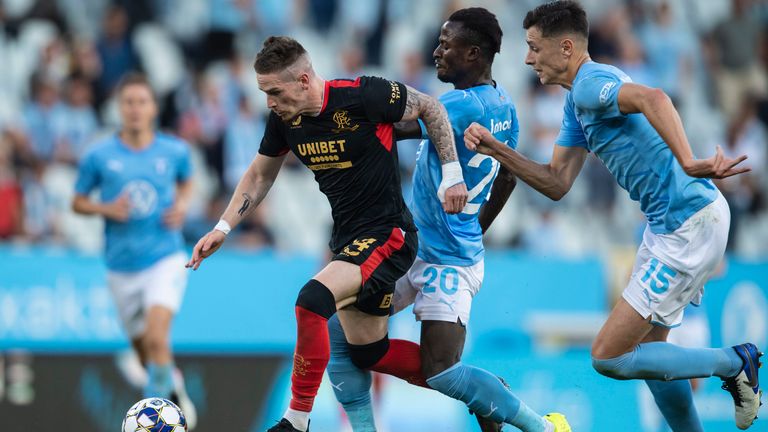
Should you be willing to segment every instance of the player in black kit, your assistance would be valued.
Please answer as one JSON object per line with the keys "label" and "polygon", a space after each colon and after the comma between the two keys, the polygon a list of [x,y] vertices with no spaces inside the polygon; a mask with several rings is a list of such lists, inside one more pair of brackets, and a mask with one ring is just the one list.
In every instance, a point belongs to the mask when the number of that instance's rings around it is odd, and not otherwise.
{"label": "player in black kit", "polygon": [[334,224],[330,247],[334,254],[333,260],[301,289],[295,307],[298,332],[292,376],[292,400],[282,420],[268,431],[308,431],[309,415],[330,355],[327,320],[338,311],[356,366],[369,367],[385,359],[393,368],[398,364],[396,350],[391,350],[387,334],[387,322],[396,280],[406,273],[416,256],[417,238],[411,216],[402,197],[393,124],[401,121],[422,120],[440,156],[443,178],[438,192],[446,212],[459,213],[467,201],[467,191],[462,177],[451,127],[445,109],[437,100],[398,82],[372,77],[326,81],[316,74],[307,53],[297,41],[286,37],[269,37],[264,44],[254,64],[260,89],[266,93],[270,117],[258,154],[240,181],[228,206],[215,228],[198,241],[187,266],[197,269],[201,262],[220,247],[229,231],[264,198],[277,175],[285,155],[290,150],[313,172],[320,188],[331,204]]}

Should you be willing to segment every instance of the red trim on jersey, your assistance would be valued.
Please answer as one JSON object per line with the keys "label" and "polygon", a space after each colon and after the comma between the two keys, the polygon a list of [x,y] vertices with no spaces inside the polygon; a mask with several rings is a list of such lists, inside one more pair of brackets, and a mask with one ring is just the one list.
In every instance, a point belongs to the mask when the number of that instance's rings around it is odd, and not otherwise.
{"label": "red trim on jersey", "polygon": [[360,76],[353,81],[345,79],[333,80],[327,81],[327,84],[334,88],[355,87],[360,87]]}
{"label": "red trim on jersey", "polygon": [[347,80],[333,80],[325,81],[325,85],[324,90],[322,107],[320,111],[321,113],[325,111],[329,97],[329,90],[332,86],[333,88],[356,87],[360,87],[360,77],[359,77],[353,81]]}
{"label": "red trim on jersey", "polygon": [[402,230],[396,227],[392,231],[387,241],[376,249],[361,265],[362,283],[363,286],[372,274],[385,259],[389,258],[392,254],[401,249],[405,241]]}
{"label": "red trim on jersey", "polygon": [[393,142],[393,125],[390,123],[378,123],[376,131],[376,136],[387,151],[391,151]]}
{"label": "red trim on jersey", "polygon": [[330,81],[325,81],[324,88],[323,99],[322,106],[320,112],[321,113],[325,111],[329,97]]}

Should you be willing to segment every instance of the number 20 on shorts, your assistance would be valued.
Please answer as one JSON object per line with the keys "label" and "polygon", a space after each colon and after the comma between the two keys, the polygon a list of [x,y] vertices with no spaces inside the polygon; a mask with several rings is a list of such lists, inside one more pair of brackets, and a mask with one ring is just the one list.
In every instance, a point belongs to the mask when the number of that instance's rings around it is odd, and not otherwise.
{"label": "number 20 on shorts", "polygon": [[[423,293],[435,293],[438,284],[440,288],[446,295],[453,295],[458,291],[459,285],[459,275],[457,270],[451,267],[447,267],[440,269],[433,267],[426,267],[422,275],[427,278],[427,279],[422,290]],[[438,283],[435,282],[439,279]]]}

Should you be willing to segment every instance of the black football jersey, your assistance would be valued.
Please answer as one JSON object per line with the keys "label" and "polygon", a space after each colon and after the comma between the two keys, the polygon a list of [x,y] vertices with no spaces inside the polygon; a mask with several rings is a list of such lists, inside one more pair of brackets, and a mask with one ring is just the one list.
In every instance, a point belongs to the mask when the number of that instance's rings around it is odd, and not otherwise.
{"label": "black football jersey", "polygon": [[313,173],[320,189],[327,197],[331,205],[334,224],[330,245],[334,253],[359,235],[373,230],[399,227],[407,231],[416,231],[411,215],[402,197],[397,153],[393,124],[401,120],[406,104],[406,87],[401,83],[380,78],[363,76],[353,80],[326,81],[322,108],[318,116],[302,115],[286,123],[274,113],[270,114],[259,152],[267,156],[280,156],[291,150]]}

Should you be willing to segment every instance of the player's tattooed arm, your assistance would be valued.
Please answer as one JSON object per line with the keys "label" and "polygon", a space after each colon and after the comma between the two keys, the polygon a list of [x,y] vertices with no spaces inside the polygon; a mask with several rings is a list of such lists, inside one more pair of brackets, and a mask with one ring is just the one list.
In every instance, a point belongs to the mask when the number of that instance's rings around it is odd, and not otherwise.
{"label": "player's tattooed arm", "polygon": [[418,121],[408,121],[404,122],[399,122],[394,124],[395,136],[395,140],[417,139],[421,138],[422,134],[421,128]]}
{"label": "player's tattooed arm", "polygon": [[435,98],[420,92],[407,85],[406,107],[401,122],[408,121],[422,120],[433,143],[438,153],[441,163],[444,164],[458,160],[454,136],[451,125],[449,121],[445,107]]}
{"label": "player's tattooed arm", "polygon": [[242,196],[243,200],[242,205],[238,211],[238,215],[243,216],[249,211],[249,208],[251,208],[251,203],[255,200],[247,193],[243,193]]}
{"label": "player's tattooed arm", "polygon": [[238,184],[227,208],[222,215],[222,219],[226,221],[232,228],[243,220],[257,207],[267,194],[275,180],[282,164],[285,156],[275,157],[270,157],[258,153]]}
{"label": "player's tattooed arm", "polygon": [[445,211],[450,214],[455,214],[463,211],[468,199],[468,194],[458,157],[453,131],[444,106],[436,99],[420,92],[407,85],[406,107],[401,121],[410,121],[421,119],[436,150],[442,166],[442,178],[437,193]]}
{"label": "player's tattooed arm", "polygon": [[191,259],[187,262],[186,267],[197,270],[204,259],[210,256],[218,250],[224,242],[227,233],[245,218],[264,198],[273,184],[283,162],[285,156],[269,157],[258,153],[240,180],[232,197],[218,224],[197,242],[193,249]]}

